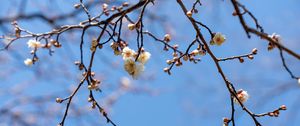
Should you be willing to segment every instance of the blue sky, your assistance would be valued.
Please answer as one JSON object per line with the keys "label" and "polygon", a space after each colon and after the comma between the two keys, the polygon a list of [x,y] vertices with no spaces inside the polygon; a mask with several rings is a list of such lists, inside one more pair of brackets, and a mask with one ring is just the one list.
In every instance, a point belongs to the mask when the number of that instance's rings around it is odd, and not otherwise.
{"label": "blue sky", "polygon": [[[178,68],[173,68],[171,77],[161,70],[167,66],[166,60],[172,58],[171,53],[162,52],[163,46],[146,36],[145,48],[152,53],[151,60],[147,63],[145,72],[139,80],[132,80],[134,86],[149,90],[153,93],[130,91],[122,95],[109,110],[109,114],[112,120],[120,126],[134,126],[138,125],[147,126],[186,126],[221,126],[222,118],[230,116],[230,100],[226,87],[209,56],[201,57],[202,61],[197,64],[187,63]],[[237,89],[241,88],[248,91],[250,99],[244,104],[254,112],[259,113],[273,110],[283,104],[287,105],[288,110],[281,113],[279,118],[260,118],[261,123],[267,125],[282,126],[280,125],[296,126],[300,124],[299,105],[299,87],[296,81],[291,79],[281,64],[278,50],[267,51],[267,43],[253,35],[251,39],[247,38],[237,18],[232,16],[233,7],[228,0],[211,0],[202,2],[203,6],[198,8],[199,14],[193,15],[199,20],[206,24],[215,32],[221,32],[225,34],[227,39],[223,46],[217,47],[211,47],[217,57],[224,57],[248,53],[254,48],[258,48],[258,55],[251,61],[247,60],[242,64],[237,61],[228,61],[221,64],[227,77],[234,83]],[[3,71],[0,72],[1,92],[22,84],[21,93],[17,96],[0,93],[0,108],[12,99],[16,99],[25,95],[34,96],[53,95],[57,97],[66,97],[70,93],[64,91],[77,85],[80,73],[72,63],[79,58],[79,31],[64,35],[61,41],[64,48],[56,49],[53,56],[47,55],[47,51],[42,50],[39,52],[40,60],[37,64],[29,68],[22,64],[24,59],[30,56],[25,39],[16,42],[9,51],[0,53],[0,57],[6,59],[1,61]],[[281,35],[285,45],[299,54],[300,50],[299,39],[300,28],[299,1],[295,0],[284,1],[280,0],[250,0],[240,0],[257,18],[268,34],[275,32]],[[164,17],[166,23],[145,20],[145,29],[146,29],[161,37],[167,32],[171,34],[173,39],[172,43],[180,44],[180,49],[185,49],[188,42],[192,41],[195,35],[192,26],[184,16],[176,2],[169,0],[161,1],[157,0],[156,6],[148,6],[146,12]],[[97,97],[99,101],[108,96],[118,88],[119,78],[124,77],[129,77],[123,69],[121,57],[115,57],[107,44],[102,51],[98,51],[94,69],[103,82],[102,93],[98,93]],[[25,13],[31,13],[41,11],[45,13],[49,16],[72,11],[75,0],[61,2],[29,0]],[[52,29],[40,20],[27,20],[18,23],[23,27],[34,32],[44,32]],[[53,98],[53,103],[49,102],[43,107],[52,110],[46,106],[51,106],[57,113],[50,116],[51,125],[57,123],[61,119],[65,104],[55,104]],[[82,88],[75,102],[81,109],[88,112],[87,90]],[[254,124],[251,118],[239,108],[237,108],[237,119],[238,125],[249,126]],[[1,6],[0,17],[6,16],[8,12],[13,15],[16,8],[12,7],[11,1],[5,1]],[[104,123],[104,118],[100,117],[96,111],[90,111],[80,118],[84,120],[92,119],[97,122]],[[300,74],[299,61],[287,55],[288,64],[296,75]],[[135,36],[132,32],[123,37],[129,41],[129,46],[135,47]],[[77,118],[70,116],[67,120],[67,125],[79,125]],[[32,109],[32,106],[17,106],[14,111]],[[78,23],[72,20],[59,22],[60,25]],[[78,21],[86,19],[86,15],[82,14],[77,17]],[[93,34],[86,36],[86,40],[90,40]],[[100,3],[97,11],[93,9],[94,15],[99,11]],[[5,76],[7,72],[11,72],[11,76]],[[89,51],[88,43],[84,50]],[[185,0],[186,4],[193,0]],[[7,122],[4,118],[0,122]],[[137,2],[132,0],[131,3]]]}

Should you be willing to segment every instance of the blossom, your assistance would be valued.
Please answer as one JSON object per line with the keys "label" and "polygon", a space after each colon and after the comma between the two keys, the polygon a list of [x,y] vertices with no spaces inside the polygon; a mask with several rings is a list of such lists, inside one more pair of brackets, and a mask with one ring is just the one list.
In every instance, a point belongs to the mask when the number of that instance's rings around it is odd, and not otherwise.
{"label": "blossom", "polygon": [[144,64],[150,59],[151,55],[149,52],[142,52],[139,56],[137,60],[139,62],[143,64]]}
{"label": "blossom", "polygon": [[28,48],[37,48],[41,47],[41,43],[38,41],[34,39],[31,39],[27,42]]}
{"label": "blossom", "polygon": [[225,35],[224,35],[220,33],[216,33],[213,38],[213,42],[218,45],[220,45],[225,42],[226,38]]}
{"label": "blossom", "polygon": [[94,90],[99,89],[99,84],[90,84],[92,85],[88,85],[88,89],[90,90]]}
{"label": "blossom", "polygon": [[124,67],[124,68],[129,74],[133,73],[135,68],[136,68],[136,64],[135,63],[132,59],[127,59],[129,60],[125,60]]}
{"label": "blossom", "polygon": [[133,57],[135,53],[136,52],[128,47],[124,47],[126,48],[123,48],[122,53],[123,59],[125,60],[129,59]]}
{"label": "blossom", "polygon": [[98,43],[97,39],[93,39],[91,45],[90,50],[93,52],[95,52],[98,45]]}
{"label": "blossom", "polygon": [[199,54],[199,50],[196,49],[192,51],[191,54],[192,55],[197,56],[195,55]]}
{"label": "blossom", "polygon": [[132,59],[128,59],[126,60],[125,61],[124,68],[128,73],[129,74],[135,79],[144,71],[144,65],[142,64],[137,63]]}
{"label": "blossom", "polygon": [[281,43],[281,36],[279,34],[273,33],[272,35],[268,35],[268,37],[269,37],[275,41],[279,43]]}
{"label": "blossom", "polygon": [[[274,41],[278,43],[281,43],[281,36],[275,33],[271,34],[273,35],[268,35],[268,37],[272,39]],[[276,46],[274,43],[270,42],[268,46],[268,49],[269,51],[275,48]]]}
{"label": "blossom", "polygon": [[99,90],[99,86],[101,82],[100,80],[95,79],[93,80],[92,80],[90,85],[88,85],[88,89],[91,90]]}
{"label": "blossom", "polygon": [[[237,97],[241,103],[243,103],[247,101],[249,97],[249,95],[246,90],[245,92],[243,89],[239,89],[241,90],[238,90],[237,95]],[[234,102],[238,104],[239,104],[238,100],[234,98]]]}
{"label": "blossom", "polygon": [[26,58],[28,59],[24,60],[24,64],[27,66],[31,66],[33,63],[32,59]]}
{"label": "blossom", "polygon": [[126,89],[128,89],[131,85],[131,80],[127,77],[122,77],[120,80],[121,86]]}

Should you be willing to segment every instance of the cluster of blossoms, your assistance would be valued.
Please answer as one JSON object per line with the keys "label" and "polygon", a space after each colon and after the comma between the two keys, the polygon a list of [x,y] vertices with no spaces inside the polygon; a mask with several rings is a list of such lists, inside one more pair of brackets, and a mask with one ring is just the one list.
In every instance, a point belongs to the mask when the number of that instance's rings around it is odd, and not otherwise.
{"label": "cluster of blossoms", "polygon": [[31,39],[27,42],[28,48],[37,49],[35,48],[40,48],[42,46],[40,42],[34,39]]}
{"label": "cluster of blossoms", "polygon": [[152,55],[148,52],[147,52],[143,49],[140,50],[140,52],[136,52],[128,47],[126,43],[125,45],[125,42],[116,43],[114,41],[111,45],[112,49],[114,50],[114,54],[117,55],[122,55],[122,57],[125,63],[124,64],[124,68],[127,72],[130,75],[135,79],[143,72],[145,67],[144,66],[150,58],[151,56]]}
{"label": "cluster of blossoms", "polygon": [[[237,97],[241,103],[242,103],[246,102],[249,98],[249,95],[246,90],[245,92],[243,89],[239,89],[241,90],[238,90],[237,95]],[[238,100],[235,98],[234,97],[234,102],[238,104],[239,104]]]}
{"label": "cluster of blossoms", "polygon": [[[144,65],[149,59],[151,55],[149,52],[141,51],[141,53],[139,55],[133,50],[128,47],[124,47],[122,51],[123,60],[125,61],[124,65],[124,69],[134,78],[137,78],[144,70]],[[135,60],[138,55],[137,62],[135,62]]]}
{"label": "cluster of blossoms", "polygon": [[[34,51],[36,50],[41,47],[42,47],[41,43],[38,41],[34,39],[31,39],[27,42],[28,48],[34,49],[30,52],[32,53],[36,52]],[[34,58],[35,59],[26,58],[28,59],[24,60],[24,64],[27,66],[30,66],[36,61],[38,60]]]}
{"label": "cluster of blossoms", "polygon": [[91,90],[100,90],[99,87],[99,86],[101,82],[100,80],[94,79],[92,80],[90,85],[88,85],[88,89]]}
{"label": "cluster of blossoms", "polygon": [[45,44],[41,44],[41,42],[35,39],[31,39],[27,42],[28,48],[29,48],[33,49],[31,51],[31,55],[32,53],[33,57],[32,59],[28,58],[24,60],[24,64],[27,66],[31,66],[32,65],[37,61],[38,61],[38,57],[36,55],[36,51],[40,48],[46,48],[50,50],[50,53],[52,53],[51,48],[52,45],[57,48],[61,47],[61,44],[58,42],[54,40],[50,40],[49,44],[48,42]]}

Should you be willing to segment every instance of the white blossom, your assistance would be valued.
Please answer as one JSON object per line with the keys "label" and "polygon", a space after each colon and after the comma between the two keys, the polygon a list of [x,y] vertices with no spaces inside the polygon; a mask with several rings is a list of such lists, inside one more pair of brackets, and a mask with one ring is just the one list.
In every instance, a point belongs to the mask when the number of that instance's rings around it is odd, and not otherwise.
{"label": "white blossom", "polygon": [[[237,95],[237,97],[241,103],[242,103],[246,102],[249,98],[249,95],[246,90],[245,92],[243,89],[239,89],[241,90],[238,90]],[[238,104],[239,104],[238,100],[234,98],[234,102]]]}
{"label": "white blossom", "polygon": [[28,59],[24,60],[24,64],[27,66],[31,66],[33,63],[32,59],[26,58]]}
{"label": "white blossom", "polygon": [[225,35],[224,35],[220,33],[216,33],[213,38],[213,42],[218,45],[220,45],[225,42],[226,38]]}
{"label": "white blossom", "polygon": [[143,64],[144,64],[150,59],[151,55],[149,52],[142,52],[139,56],[137,60],[139,62]]}
{"label": "white blossom", "polygon": [[273,40],[279,43],[281,43],[282,40],[280,35],[275,33],[271,34],[273,35],[269,35],[267,36],[273,39]]}
{"label": "white blossom", "polygon": [[121,86],[126,89],[130,87],[131,85],[131,80],[127,77],[122,77],[120,80]]}
{"label": "white blossom", "polygon": [[34,39],[31,39],[27,42],[28,48],[34,48],[32,49],[37,48],[41,47],[41,43],[38,41]]}
{"label": "white blossom", "polygon": [[144,65],[139,63],[137,63],[132,59],[128,59],[126,60],[125,61],[124,68],[128,73],[129,74],[135,79],[137,79],[137,78],[144,70]]}
{"label": "white blossom", "polygon": [[129,48],[130,47],[125,47],[124,49],[123,47],[122,53],[123,59],[126,60],[132,58],[133,58],[134,54],[135,56],[135,51]]}
{"label": "white blossom", "polygon": [[192,55],[196,56],[197,55],[199,54],[199,50],[196,49],[192,51],[191,54]]}
{"label": "white blossom", "polygon": [[90,84],[92,85],[88,85],[88,89],[90,90],[94,90],[99,89],[99,84]]}

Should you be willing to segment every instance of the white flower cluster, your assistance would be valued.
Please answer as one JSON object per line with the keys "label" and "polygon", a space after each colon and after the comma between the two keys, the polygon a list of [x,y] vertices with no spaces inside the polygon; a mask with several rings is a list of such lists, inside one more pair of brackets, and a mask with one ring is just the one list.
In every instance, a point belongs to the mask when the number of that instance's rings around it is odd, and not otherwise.
{"label": "white flower cluster", "polygon": [[[245,92],[243,89],[239,89],[241,90],[238,90],[237,95],[237,97],[241,103],[242,103],[246,102],[249,98],[249,95],[246,90]],[[238,104],[239,104],[238,100],[235,98],[234,97],[234,102]]]}
{"label": "white flower cluster", "polygon": [[[37,49],[41,47],[42,47],[41,43],[35,39],[31,39],[27,42],[28,48],[30,48],[36,50]],[[32,66],[33,63],[34,65],[34,61],[32,59],[26,58],[28,59],[24,60],[24,64],[27,66]]]}
{"label": "white flower cluster", "polygon": [[[142,50],[140,54],[139,55],[133,50],[128,47],[124,47],[126,48],[123,48],[122,53],[123,60],[125,61],[124,65],[124,69],[135,79],[144,71],[144,66],[147,62],[150,59],[151,55],[150,53]],[[137,62],[135,62],[135,60],[138,55]]]}
{"label": "white flower cluster", "polygon": [[43,48],[48,49],[52,52],[50,53],[54,52],[51,50],[51,46],[52,47],[60,48],[62,46],[58,41],[51,39],[50,38],[50,42],[46,42],[46,44],[41,44],[41,42],[36,39],[30,39],[30,41],[29,39],[27,43],[28,47],[28,48],[32,49],[31,52],[31,53],[33,56],[33,58],[32,59],[26,58],[28,59],[24,60],[24,64],[27,66],[31,66],[32,65],[37,61],[38,61],[38,58],[35,53],[36,53],[36,52],[39,48]]}
{"label": "white flower cluster", "polygon": [[40,42],[34,39],[31,39],[27,42],[28,48],[32,48],[33,49],[42,47],[42,46]]}

